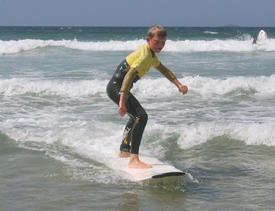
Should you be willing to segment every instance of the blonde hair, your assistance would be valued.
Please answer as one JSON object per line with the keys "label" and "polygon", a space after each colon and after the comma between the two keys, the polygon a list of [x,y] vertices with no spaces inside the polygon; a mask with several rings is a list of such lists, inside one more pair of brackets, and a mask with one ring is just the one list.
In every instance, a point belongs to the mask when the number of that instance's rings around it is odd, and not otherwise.
{"label": "blonde hair", "polygon": [[155,34],[156,34],[161,37],[167,37],[167,33],[165,29],[160,25],[155,25],[151,26],[148,30],[147,37],[152,38],[153,38]]}

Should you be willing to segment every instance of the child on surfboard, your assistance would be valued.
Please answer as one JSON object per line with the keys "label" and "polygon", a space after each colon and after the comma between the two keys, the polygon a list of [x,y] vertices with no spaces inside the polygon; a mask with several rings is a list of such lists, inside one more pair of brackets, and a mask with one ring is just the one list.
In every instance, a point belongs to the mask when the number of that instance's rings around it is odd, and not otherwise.
{"label": "child on surfboard", "polygon": [[167,34],[166,30],[161,25],[154,25],[149,28],[146,38],[147,43],[140,46],[133,52],[126,57],[117,68],[107,86],[107,95],[119,106],[118,111],[119,115],[123,116],[127,113],[130,118],[125,128],[123,135],[122,144],[121,142],[119,157],[130,157],[128,165],[129,168],[151,168],[152,166],[139,160],[139,148],[143,133],[145,127],[148,119],[147,113],[136,98],[130,91],[134,83],[144,76],[151,66],[155,67],[160,72],[169,80],[174,83],[182,94],[186,94],[188,90],[187,86],[181,84],[177,79],[173,73],[160,62],[156,54],[160,52],[166,44]]}

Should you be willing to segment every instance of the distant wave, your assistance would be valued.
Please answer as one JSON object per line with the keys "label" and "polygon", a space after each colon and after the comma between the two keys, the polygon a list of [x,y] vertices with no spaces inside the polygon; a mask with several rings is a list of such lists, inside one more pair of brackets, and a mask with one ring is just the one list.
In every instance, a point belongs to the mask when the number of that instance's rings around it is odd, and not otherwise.
{"label": "distant wave", "polygon": [[[0,40],[0,55],[11,54],[27,51],[33,50],[38,48],[53,47],[61,47],[80,50],[95,51],[131,51],[136,49],[140,45],[146,42],[145,40],[138,40],[118,41],[114,40],[108,41],[91,41],[89,42],[79,41],[75,39],[73,40],[49,40],[27,39],[22,40],[16,40],[4,41]],[[249,39],[241,40],[198,40],[187,40],[177,41],[167,40],[166,45],[163,51],[174,52],[201,52],[218,51],[241,52],[247,52],[260,50],[261,51],[275,51],[275,39],[268,39],[261,43],[252,46],[252,37],[249,37]]]}
{"label": "distant wave", "polygon": [[204,31],[205,34],[209,34],[216,35],[218,34],[218,32],[206,31]]}
{"label": "distant wave", "polygon": [[[7,96],[25,95],[34,94],[44,96],[56,96],[73,98],[91,96],[106,96],[105,90],[108,80],[94,80],[72,81],[44,80],[36,80],[13,78],[15,79],[0,79],[0,95]],[[257,95],[271,97],[275,97],[275,75],[270,76],[248,77],[230,77],[226,79],[214,79],[214,78],[195,76],[197,77],[186,77],[182,79],[189,88],[190,94],[198,94],[204,96],[209,96],[214,95],[219,96],[230,95],[228,96],[250,95],[252,96]],[[138,96],[147,97],[169,97],[174,95],[178,95],[177,89],[173,89],[172,85],[169,81],[162,77],[155,79],[146,78],[141,80],[135,84],[133,90]]]}

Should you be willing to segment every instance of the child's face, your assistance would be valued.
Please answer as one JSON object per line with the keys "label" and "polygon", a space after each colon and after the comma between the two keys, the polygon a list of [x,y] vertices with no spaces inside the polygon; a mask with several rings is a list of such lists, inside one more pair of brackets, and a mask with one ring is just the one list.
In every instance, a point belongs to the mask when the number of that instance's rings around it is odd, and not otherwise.
{"label": "child's face", "polygon": [[149,46],[152,51],[158,53],[162,50],[165,45],[166,39],[166,37],[161,37],[156,34],[151,38],[147,37],[146,38],[147,42]]}

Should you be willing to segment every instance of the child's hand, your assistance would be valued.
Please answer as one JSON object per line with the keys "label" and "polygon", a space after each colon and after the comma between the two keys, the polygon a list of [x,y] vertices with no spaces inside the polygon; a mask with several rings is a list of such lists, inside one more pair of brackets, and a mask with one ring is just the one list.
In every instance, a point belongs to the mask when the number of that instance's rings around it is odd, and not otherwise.
{"label": "child's hand", "polygon": [[188,87],[184,85],[179,85],[178,87],[179,91],[183,94],[186,94],[188,91]]}
{"label": "child's hand", "polygon": [[126,105],[125,107],[126,95],[124,92],[121,92],[120,95],[119,107],[118,112],[120,116],[124,116],[126,114],[127,110]]}
{"label": "child's hand", "polygon": [[188,91],[188,90],[187,86],[181,84],[178,80],[179,79],[175,79],[173,82],[178,88],[179,90],[183,95],[187,93]]}
{"label": "child's hand", "polygon": [[120,116],[124,116],[126,114],[127,110],[125,104],[123,105],[119,105],[119,107],[118,112]]}
{"label": "child's hand", "polygon": [[188,91],[188,87],[184,85],[183,85],[176,79],[174,79],[173,82],[178,88],[179,90],[182,94],[186,94]]}

